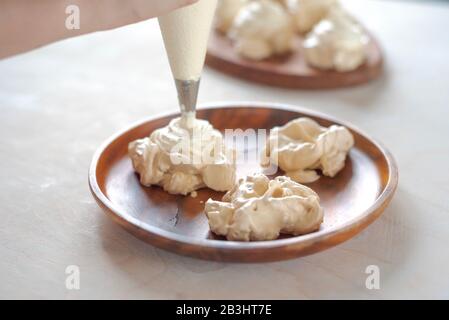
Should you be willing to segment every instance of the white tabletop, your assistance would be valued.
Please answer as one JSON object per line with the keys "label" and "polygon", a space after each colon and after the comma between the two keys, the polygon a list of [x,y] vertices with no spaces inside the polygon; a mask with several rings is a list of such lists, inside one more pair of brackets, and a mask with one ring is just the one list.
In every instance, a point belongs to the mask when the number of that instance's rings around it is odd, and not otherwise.
{"label": "white tabletop", "polygon": [[[254,264],[217,263],[187,258],[157,249],[136,239],[106,217],[93,200],[87,185],[87,170],[94,151],[102,141],[119,129],[139,119],[177,108],[175,93],[157,24],[153,21],[61,42],[36,51],[0,62],[0,298],[281,298],[449,298],[449,278],[447,268],[449,261],[449,62],[449,43],[446,32],[449,28],[449,7],[441,4],[360,0],[348,2],[348,6],[377,35],[383,46],[387,62],[385,75],[378,81],[355,88],[326,91],[286,90],[261,86],[237,80],[206,68],[199,101],[255,100],[303,105],[353,123],[384,143],[396,157],[400,171],[400,183],[396,196],[382,217],[355,238],[325,252],[285,262]],[[69,290],[66,286],[66,267],[74,264],[80,269],[80,290]],[[370,265],[377,265],[380,271],[380,289],[367,290],[365,269]]]}

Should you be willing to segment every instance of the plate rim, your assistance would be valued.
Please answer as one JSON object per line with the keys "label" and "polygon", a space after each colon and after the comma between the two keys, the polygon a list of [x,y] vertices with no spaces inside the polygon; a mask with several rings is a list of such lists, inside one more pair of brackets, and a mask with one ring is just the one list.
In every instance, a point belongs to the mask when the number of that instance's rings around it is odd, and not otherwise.
{"label": "plate rim", "polygon": [[[213,239],[196,239],[192,237],[179,234],[144,223],[131,216],[116,206],[101,190],[96,176],[97,166],[101,156],[108,146],[124,134],[147,122],[166,117],[179,115],[179,112],[165,112],[150,116],[135,122],[114,134],[105,140],[94,153],[89,169],[88,176],[89,188],[98,205],[122,221],[113,220],[125,227],[122,222],[128,223],[145,233],[149,233],[153,236],[183,245],[200,247],[237,252],[288,247],[300,243],[306,247],[316,241],[322,241],[353,230],[359,223],[363,226],[356,234],[363,230],[383,213],[382,207],[386,207],[391,200],[397,188],[399,179],[399,170],[395,159],[389,150],[381,143],[365,133],[357,127],[327,114],[300,106],[290,104],[248,101],[225,101],[227,102],[204,103],[199,106],[197,110],[208,110],[224,108],[267,108],[306,114],[343,125],[373,143],[382,153],[386,161],[389,172],[387,183],[372,205],[352,219],[337,227],[333,227],[322,233],[312,233],[295,237],[264,241],[244,242]],[[364,224],[363,222],[380,211],[372,220]],[[341,241],[337,241],[335,245],[347,240],[352,237],[347,237]]]}

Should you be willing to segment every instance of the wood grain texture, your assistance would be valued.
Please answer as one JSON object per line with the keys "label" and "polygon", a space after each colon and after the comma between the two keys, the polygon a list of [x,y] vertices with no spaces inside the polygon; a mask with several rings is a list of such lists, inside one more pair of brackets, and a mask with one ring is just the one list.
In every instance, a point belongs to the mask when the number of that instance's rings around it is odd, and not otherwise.
{"label": "wood grain texture", "polygon": [[298,35],[294,45],[294,51],[290,54],[280,57],[275,57],[261,61],[254,61],[241,57],[235,50],[230,40],[225,36],[217,31],[212,33],[209,43],[208,52],[206,60],[207,65],[219,71],[239,78],[266,85],[290,88],[305,89],[327,89],[353,86],[365,83],[375,79],[381,74],[383,66],[383,61],[382,52],[380,46],[375,38],[371,36],[371,41],[367,49],[367,60],[365,64],[353,71],[349,72],[323,71],[312,67],[308,65],[303,56],[302,40]]}
{"label": "wood grain texture", "polygon": [[[356,235],[380,215],[393,197],[398,181],[398,172],[393,157],[378,144],[353,127],[345,124],[355,136],[355,146],[351,152],[345,168],[334,179],[322,177],[319,181],[309,185],[318,193],[325,209],[325,220],[319,231],[311,234],[296,237],[284,236],[277,240],[246,243],[227,241],[212,234],[209,230],[207,219],[203,212],[204,203],[208,198],[220,199],[223,194],[206,189],[199,190],[197,198],[169,195],[158,187],[145,187],[140,185],[138,177],[134,172],[127,154],[127,147],[129,142],[148,135],[154,130],[165,125],[177,114],[167,116],[152,118],[122,132],[106,142],[98,151],[93,159],[89,175],[89,183],[93,194],[98,203],[110,217],[130,232],[141,239],[158,247],[181,254],[209,260],[244,262],[259,262],[289,259],[321,251],[336,245]],[[326,116],[303,109],[277,105],[272,108],[266,105],[253,104],[237,105],[239,104],[202,109],[198,113],[199,118],[208,119],[218,130],[255,128],[268,129],[302,116],[309,116],[325,126],[342,123]],[[262,170],[254,165],[238,167],[238,177]]]}

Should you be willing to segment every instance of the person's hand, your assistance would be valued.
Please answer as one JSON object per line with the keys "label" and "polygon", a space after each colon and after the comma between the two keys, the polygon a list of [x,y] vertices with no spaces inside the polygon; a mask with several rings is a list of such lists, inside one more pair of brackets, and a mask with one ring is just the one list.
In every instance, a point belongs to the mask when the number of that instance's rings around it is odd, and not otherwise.
{"label": "person's hand", "polygon": [[[52,42],[66,38],[97,31],[107,30],[159,16],[166,14],[174,10],[194,3],[199,0],[42,0],[38,1],[20,0],[0,0],[0,59],[8,56],[27,51]],[[79,28],[71,29],[66,27],[66,21],[69,15],[66,10],[71,6],[79,9],[79,15],[80,19]]]}
{"label": "person's hand", "polygon": [[91,26],[100,30],[113,28],[159,16],[169,13],[169,12],[187,5],[191,5],[199,0],[86,0],[95,3],[95,11],[102,10],[99,14],[102,18],[98,25]]}

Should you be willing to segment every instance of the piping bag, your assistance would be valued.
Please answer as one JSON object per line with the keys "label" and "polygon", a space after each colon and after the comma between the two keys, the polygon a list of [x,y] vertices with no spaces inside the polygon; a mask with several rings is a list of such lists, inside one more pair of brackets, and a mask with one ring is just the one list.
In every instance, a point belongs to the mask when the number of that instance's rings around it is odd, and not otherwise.
{"label": "piping bag", "polygon": [[175,81],[181,113],[181,119],[187,127],[191,127],[195,119],[198,94],[200,85],[201,77],[206,55],[208,41],[217,4],[217,0],[199,0],[197,3],[178,9],[158,19],[173,76]]}

